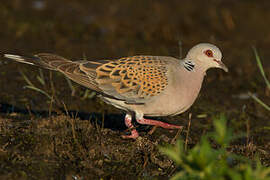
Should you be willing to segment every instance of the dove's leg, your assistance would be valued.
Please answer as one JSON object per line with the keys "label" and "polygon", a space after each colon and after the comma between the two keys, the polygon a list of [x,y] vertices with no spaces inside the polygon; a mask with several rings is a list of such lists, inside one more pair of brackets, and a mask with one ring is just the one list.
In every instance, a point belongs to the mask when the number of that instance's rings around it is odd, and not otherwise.
{"label": "dove's leg", "polygon": [[129,129],[131,130],[131,135],[122,135],[123,138],[132,138],[134,139],[138,137],[139,135],[137,131],[133,125],[132,122],[132,115],[127,113],[125,117],[125,124],[128,128]]}
{"label": "dove's leg", "polygon": [[149,125],[153,125],[161,127],[167,129],[180,129],[184,127],[182,126],[180,126],[167,123],[155,120],[147,119],[144,118],[143,115],[144,114],[136,113],[136,121],[141,124]]}

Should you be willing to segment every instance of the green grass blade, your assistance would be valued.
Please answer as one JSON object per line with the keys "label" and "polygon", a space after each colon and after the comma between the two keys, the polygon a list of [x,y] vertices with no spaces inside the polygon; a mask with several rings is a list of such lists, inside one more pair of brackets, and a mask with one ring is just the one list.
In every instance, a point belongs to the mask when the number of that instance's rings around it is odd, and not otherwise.
{"label": "green grass blade", "polygon": [[270,107],[258,98],[254,95],[252,93],[248,92],[249,96],[253,98],[253,99],[267,110],[270,111]]}
{"label": "green grass blade", "polygon": [[37,78],[42,85],[45,86],[45,82],[43,73],[42,69],[39,69],[39,74],[41,75],[37,76]]}
{"label": "green grass blade", "polygon": [[86,89],[82,98],[82,100],[84,100],[88,97],[89,91],[89,89]]}
{"label": "green grass blade", "polygon": [[70,88],[72,93],[71,92],[72,96],[74,96],[76,90],[75,89],[73,85],[72,84],[71,80],[69,79],[65,76],[67,82],[69,87]]}
{"label": "green grass blade", "polygon": [[53,100],[53,98],[48,94],[44,91],[40,89],[33,86],[25,86],[23,87],[28,88],[36,91],[39,92],[44,95],[51,100]]}
{"label": "green grass blade", "polygon": [[255,47],[253,47],[253,49],[257,63],[258,66],[261,73],[268,88],[270,91],[270,83],[267,78],[264,71],[263,66],[261,62],[261,60]]}
{"label": "green grass blade", "polygon": [[37,76],[37,80],[44,86],[45,84],[44,80],[41,78],[43,77]]}
{"label": "green grass blade", "polygon": [[35,87],[33,84],[21,70],[19,71],[22,76],[29,86]]}

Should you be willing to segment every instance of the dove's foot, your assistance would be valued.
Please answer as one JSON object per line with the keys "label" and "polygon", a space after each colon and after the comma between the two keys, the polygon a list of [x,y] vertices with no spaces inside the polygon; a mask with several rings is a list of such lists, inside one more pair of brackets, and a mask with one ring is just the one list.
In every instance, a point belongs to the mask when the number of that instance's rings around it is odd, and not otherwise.
{"label": "dove's foot", "polygon": [[146,119],[142,116],[144,115],[140,113],[136,113],[136,121],[141,124],[148,125],[152,125],[160,127],[167,129],[180,129],[184,127],[182,126],[180,126],[171,124],[156,120]]}
{"label": "dove's foot", "polygon": [[[182,129],[183,127],[184,126],[180,126],[171,124],[156,120],[147,119],[143,118],[143,115],[137,114],[136,115],[136,121],[140,124],[148,125],[152,125],[157,127],[161,127],[167,129]],[[122,135],[122,138],[130,138],[135,139],[140,136],[139,135],[139,134],[135,128],[132,123],[132,116],[130,114],[126,114],[125,119],[125,125],[127,126],[130,131],[131,129],[131,135]]]}
{"label": "dove's foot", "polygon": [[132,116],[130,114],[126,114],[125,119],[125,124],[128,128],[129,129],[131,130],[131,135],[122,135],[122,138],[126,138],[125,139],[129,138],[136,139],[139,135],[137,131],[133,125],[132,122]]}
{"label": "dove's foot", "polygon": [[166,129],[180,129],[184,127],[182,126],[180,126],[167,123],[155,120],[148,119],[142,118],[138,119],[136,119],[137,122],[141,124],[150,125],[158,126]]}
{"label": "dove's foot", "polygon": [[135,138],[139,137],[139,135],[137,131],[137,129],[136,131],[135,129],[131,131],[131,135],[122,135],[121,137],[125,139],[137,139]]}

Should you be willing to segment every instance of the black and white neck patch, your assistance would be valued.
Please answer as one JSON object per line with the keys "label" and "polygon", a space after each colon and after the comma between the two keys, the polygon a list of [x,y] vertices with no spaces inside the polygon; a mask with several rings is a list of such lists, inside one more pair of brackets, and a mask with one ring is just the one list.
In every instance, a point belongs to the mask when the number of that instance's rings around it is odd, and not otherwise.
{"label": "black and white neck patch", "polygon": [[193,71],[195,66],[195,63],[193,61],[189,60],[184,60],[183,65],[184,66],[186,70],[191,71]]}

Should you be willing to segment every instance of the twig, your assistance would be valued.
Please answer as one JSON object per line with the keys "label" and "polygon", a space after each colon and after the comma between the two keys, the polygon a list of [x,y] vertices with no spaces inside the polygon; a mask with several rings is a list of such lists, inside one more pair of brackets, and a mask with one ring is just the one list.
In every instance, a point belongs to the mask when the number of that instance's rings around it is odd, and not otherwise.
{"label": "twig", "polygon": [[189,134],[191,123],[191,121],[192,113],[189,113],[189,120],[187,133],[185,141],[185,151],[187,151],[187,147]]}
{"label": "twig", "polygon": [[155,126],[147,133],[150,135],[152,135],[157,128],[159,126]]}
{"label": "twig", "polygon": [[68,110],[64,102],[62,102],[63,105],[67,116],[69,116]]}
{"label": "twig", "polygon": [[[246,146],[247,148],[249,144],[250,132],[250,122],[248,117],[246,117]],[[246,105],[245,107],[244,105],[243,110],[244,115],[245,115],[245,111]]]}
{"label": "twig", "polygon": [[176,140],[179,136],[180,134],[183,130],[183,126],[180,128],[179,128],[174,138],[171,140],[171,144],[174,144]]}

